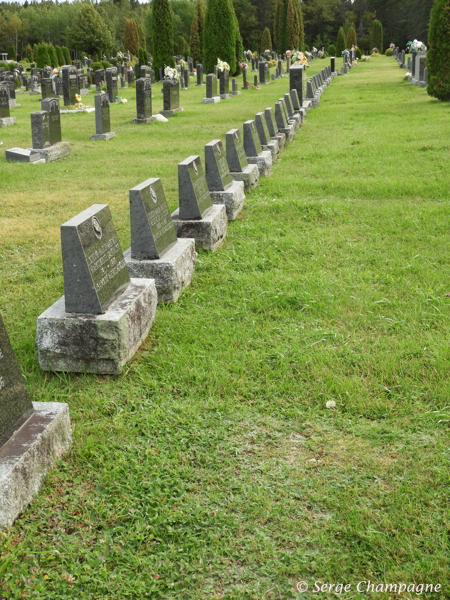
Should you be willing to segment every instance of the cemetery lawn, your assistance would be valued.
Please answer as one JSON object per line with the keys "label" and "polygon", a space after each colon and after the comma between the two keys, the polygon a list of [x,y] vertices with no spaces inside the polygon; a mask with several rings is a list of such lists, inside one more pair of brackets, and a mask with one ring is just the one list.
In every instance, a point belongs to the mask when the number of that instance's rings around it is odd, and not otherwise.
{"label": "cemetery lawn", "polygon": [[[68,402],[75,436],[72,452],[51,472],[34,502],[9,531],[0,535],[0,597],[56,599],[252,599],[335,598],[331,592],[313,593],[314,582],[351,584],[353,590],[341,597],[401,598],[394,593],[362,594],[356,591],[357,582],[441,584],[441,594],[420,594],[421,598],[449,598],[450,251],[449,222],[450,105],[429,98],[425,90],[407,83],[393,58],[379,57],[335,79],[261,187],[246,199],[246,208],[230,226],[228,242],[213,255],[199,251],[194,281],[175,305],[158,308],[156,321],[145,344],[119,377],[49,374],[39,370],[35,352],[35,318],[64,293],[59,244],[59,225],[94,203],[110,203],[123,251],[130,245],[127,190],[149,177],[161,177],[171,210],[177,206],[177,163],[193,154],[203,155],[203,146],[272,105],[289,89],[287,78],[213,106],[201,104],[205,88],[192,87],[180,96],[185,112],[164,123],[133,125],[135,89],[124,91],[129,103],[110,107],[116,139],[95,143],[88,138],[95,130],[95,114],[62,115],[63,140],[73,142],[72,157],[47,165],[8,164],[0,157],[0,287],[2,314],[33,400]],[[38,97],[19,94],[16,126],[0,130],[3,148],[31,145],[30,111],[39,109]],[[155,84],[153,113],[162,109],[161,85]],[[307,581],[311,591],[301,594],[295,591],[299,581]],[[315,61],[309,75],[328,65],[328,61]],[[413,600],[418,593],[404,592],[401,600]]]}

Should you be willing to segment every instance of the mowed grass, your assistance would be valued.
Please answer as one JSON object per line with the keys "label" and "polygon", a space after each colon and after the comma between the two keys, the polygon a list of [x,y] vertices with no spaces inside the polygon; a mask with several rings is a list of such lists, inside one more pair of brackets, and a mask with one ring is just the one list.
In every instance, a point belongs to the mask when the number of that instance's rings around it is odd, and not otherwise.
{"label": "mowed grass", "polygon": [[[63,293],[63,281],[59,250],[59,225],[94,203],[110,203],[123,249],[129,246],[127,190],[149,177],[161,177],[172,210],[177,206],[177,163],[193,153],[203,155],[203,145],[273,104],[288,88],[287,78],[213,106],[200,104],[205,89],[193,87],[180,94],[185,111],[165,124],[134,126],[134,89],[124,92],[129,104],[112,106],[112,124],[119,137],[106,143],[88,140],[95,127],[94,115],[62,115],[63,139],[74,144],[71,158],[43,166],[1,164],[0,254],[1,309],[33,400],[69,402],[74,432],[73,450],[51,473],[33,503],[9,531],[0,535],[0,598],[253,599],[335,598],[332,593],[313,593],[314,582],[351,584],[352,591],[341,596],[416,599],[418,593],[357,594],[358,581],[441,584],[441,594],[420,594],[421,599],[450,597],[449,557],[450,289],[449,222],[450,106],[430,99],[424,90],[406,83],[394,60],[381,57],[335,79],[261,187],[246,199],[246,209],[230,226],[228,241],[216,254],[199,253],[195,279],[176,305],[158,308],[156,321],[144,345],[118,378],[41,373],[35,354],[35,318]],[[17,127],[0,130],[4,147],[30,145],[29,111],[40,103],[22,93]],[[160,85],[154,85],[154,113],[161,108]],[[309,583],[309,592],[297,593],[300,580]],[[309,75],[328,63],[316,60]]]}

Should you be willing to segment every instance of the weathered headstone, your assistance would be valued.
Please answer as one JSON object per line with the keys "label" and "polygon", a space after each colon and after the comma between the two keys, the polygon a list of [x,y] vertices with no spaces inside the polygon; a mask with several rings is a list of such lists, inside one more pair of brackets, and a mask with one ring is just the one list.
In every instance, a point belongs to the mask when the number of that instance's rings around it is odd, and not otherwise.
{"label": "weathered headstone", "polygon": [[203,85],[203,64],[201,63],[197,63],[196,66],[196,85],[199,86]]}
{"label": "weathered headstone", "polygon": [[61,142],[61,131],[60,108],[60,103],[59,98],[47,98],[41,102],[42,109],[48,113],[48,129],[49,141],[50,145],[57,144]]}
{"label": "weathered headstone", "polygon": [[244,132],[244,148],[249,164],[257,164],[261,176],[266,176],[271,174],[272,170],[272,154],[270,150],[263,150],[260,141],[256,128],[254,119],[245,122],[243,126]]}
{"label": "weathered headstone", "polygon": [[152,86],[150,78],[145,77],[136,80],[136,119],[133,119],[133,122],[139,124],[147,124],[152,122],[156,119],[152,115]]}
{"label": "weathered headstone", "polygon": [[49,116],[48,112],[44,111],[37,111],[31,114],[32,138],[32,149],[43,149],[51,145],[50,143],[49,124]]}
{"label": "weathered headstone", "polygon": [[223,99],[229,99],[231,96],[229,92],[229,72],[227,69],[223,69],[223,70],[219,72],[220,88],[220,98]]}
{"label": "weathered headstone", "polygon": [[7,82],[0,82],[0,127],[8,126],[16,124],[16,118],[10,116],[9,93],[9,86]]}
{"label": "weathered headstone", "polygon": [[180,85],[179,81],[175,82],[168,80],[163,80],[163,109],[159,113],[166,117],[172,117],[175,113],[184,111],[180,106]]}
{"label": "weathered headstone", "polygon": [[233,129],[226,133],[226,141],[227,159],[230,172],[235,173],[241,173],[248,165],[248,161],[240,135],[239,129]]}
{"label": "weathered headstone", "polygon": [[217,93],[217,77],[213,74],[208,74],[206,80],[206,96],[203,100],[204,103],[216,103],[220,102],[221,98]]}
{"label": "weathered headstone", "polygon": [[117,69],[114,67],[105,69],[105,74],[107,87],[107,91],[110,103],[115,103],[117,96]]}
{"label": "weathered headstone", "polygon": [[41,82],[41,95],[42,99],[53,97],[54,93],[53,88],[53,83],[51,78],[42,78],[40,84]]}
{"label": "weathered headstone", "polygon": [[77,101],[76,97],[77,93],[77,78],[76,69],[71,66],[66,66],[62,68],[63,88],[64,106],[76,105]]}
{"label": "weathered headstone", "polygon": [[232,78],[232,89],[231,94],[234,95],[239,95],[240,93],[237,88],[237,83],[236,78]]}
{"label": "weathered headstone", "polygon": [[103,92],[95,96],[96,133],[90,136],[94,140],[108,140],[116,136],[116,133],[111,131],[110,110],[110,105],[108,95]]}
{"label": "weathered headstone", "polygon": [[243,72],[243,89],[246,90],[249,88],[248,77],[248,68],[246,67],[244,67]]}

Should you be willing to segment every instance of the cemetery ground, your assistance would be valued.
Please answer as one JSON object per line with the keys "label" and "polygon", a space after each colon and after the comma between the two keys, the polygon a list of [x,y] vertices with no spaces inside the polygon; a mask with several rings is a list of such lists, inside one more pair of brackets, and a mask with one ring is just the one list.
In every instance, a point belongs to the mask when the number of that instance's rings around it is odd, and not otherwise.
{"label": "cemetery ground", "polygon": [[[314,582],[352,584],[353,597],[398,598],[396,594],[356,594],[357,582],[441,584],[442,594],[421,594],[424,599],[450,595],[449,542],[450,297],[449,206],[450,105],[430,99],[422,88],[408,84],[393,58],[379,57],[334,80],[268,177],[246,200],[244,212],[230,225],[227,243],[215,253],[199,252],[194,280],[175,305],[160,306],[148,339],[119,377],[49,374],[39,370],[35,349],[35,318],[64,293],[59,244],[59,225],[96,202],[110,204],[123,250],[129,247],[128,190],[149,177],[161,177],[171,211],[177,207],[177,163],[195,153],[203,157],[203,146],[272,105],[289,89],[287,78],[214,105],[201,104],[205,90],[192,83],[179,102],[186,110],[165,122],[134,126],[134,88],[123,92],[129,103],[110,106],[114,140],[94,143],[95,114],[62,115],[62,136],[73,145],[71,158],[43,165],[9,164],[1,160],[0,275],[2,314],[33,400],[68,402],[74,431],[74,448],[49,476],[33,503],[9,531],[0,535],[0,598],[181,598],[192,599],[333,598],[332,592],[312,593]],[[30,111],[40,109],[37,97],[20,94],[16,126],[0,130],[2,148],[31,146]],[[162,108],[161,84],[153,85],[153,114]],[[308,71],[309,76],[329,63],[317,60]],[[299,594],[296,584],[307,581],[311,591]],[[405,591],[401,600],[411,600],[419,595]]]}

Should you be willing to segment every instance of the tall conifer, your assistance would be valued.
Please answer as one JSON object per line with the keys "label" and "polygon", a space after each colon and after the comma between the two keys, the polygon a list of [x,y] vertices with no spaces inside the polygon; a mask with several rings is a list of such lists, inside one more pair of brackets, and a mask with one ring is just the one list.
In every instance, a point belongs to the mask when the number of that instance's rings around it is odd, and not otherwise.
{"label": "tall conifer", "polygon": [[172,14],[168,0],[153,0],[152,5],[152,11],[153,15],[152,24],[153,56],[153,67],[157,79],[159,79],[159,69],[168,66],[173,66],[173,35]]}

